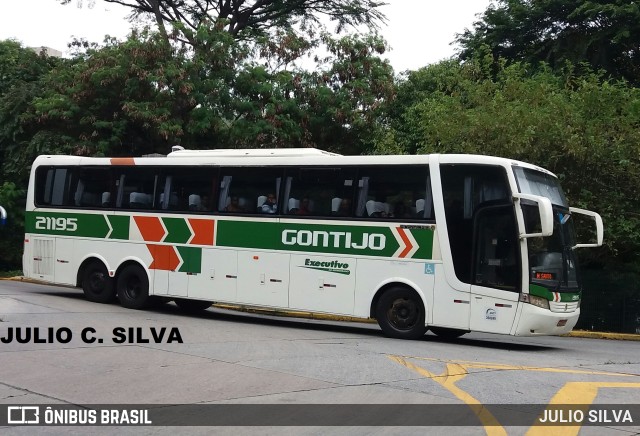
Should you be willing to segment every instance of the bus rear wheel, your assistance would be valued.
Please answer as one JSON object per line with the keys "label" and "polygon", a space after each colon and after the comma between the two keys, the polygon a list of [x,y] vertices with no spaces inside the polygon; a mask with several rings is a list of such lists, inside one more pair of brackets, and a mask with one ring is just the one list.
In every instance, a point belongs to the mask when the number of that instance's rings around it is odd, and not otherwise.
{"label": "bus rear wheel", "polygon": [[430,330],[437,336],[443,339],[455,339],[467,333],[467,331],[463,330],[449,328],[439,327],[431,327]]}
{"label": "bus rear wheel", "polygon": [[189,313],[197,313],[205,310],[213,304],[209,301],[196,300],[188,299],[175,299],[176,305],[183,311]]}
{"label": "bus rear wheel", "polygon": [[414,291],[407,288],[399,287],[387,290],[380,298],[376,307],[376,318],[385,335],[390,337],[402,339],[417,339],[421,337],[425,334],[427,329],[425,325],[425,310],[421,299]]}
{"label": "bus rear wheel", "polygon": [[84,270],[82,281],[82,286],[85,296],[89,301],[101,303],[108,303],[114,300],[116,293],[113,280],[109,275],[107,269],[102,262],[96,261],[92,261]]}
{"label": "bus rear wheel", "polygon": [[149,290],[149,282],[148,277],[144,269],[138,265],[131,264],[126,266],[118,275],[117,282],[117,294],[121,304],[124,308],[139,309],[143,309],[150,303]]}

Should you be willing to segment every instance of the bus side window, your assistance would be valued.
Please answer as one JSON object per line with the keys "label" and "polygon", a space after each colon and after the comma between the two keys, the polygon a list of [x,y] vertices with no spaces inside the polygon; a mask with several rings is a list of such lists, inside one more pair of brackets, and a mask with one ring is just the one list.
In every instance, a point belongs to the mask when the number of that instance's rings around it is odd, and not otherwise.
{"label": "bus side window", "polygon": [[56,167],[43,167],[38,169],[36,176],[36,188],[35,203],[39,206],[74,206],[74,197],[72,185],[76,183],[74,179],[75,170],[70,168]]}
{"label": "bus side window", "polygon": [[283,209],[282,201],[280,194],[283,171],[281,168],[257,167],[226,167],[221,169],[219,187],[218,202],[219,200],[217,211],[225,213],[243,213],[267,215],[276,214]]}
{"label": "bus side window", "polygon": [[164,180],[160,185],[159,205],[162,210],[200,212],[210,212],[214,210],[215,191],[217,183],[218,167],[202,167],[190,168],[170,167],[165,169],[166,174]]}
{"label": "bus side window", "polygon": [[123,168],[119,173],[119,183],[118,202],[117,207],[125,209],[150,210],[154,209],[156,205],[155,199],[157,198],[158,182],[157,168],[141,168]]}
{"label": "bus side window", "polygon": [[75,187],[74,198],[74,206],[78,207],[101,208],[107,208],[112,206],[111,202],[112,180],[110,168],[86,166],[88,167],[81,167],[77,169],[77,183]]}
{"label": "bus side window", "polygon": [[355,169],[350,167],[339,168],[335,167],[324,167],[322,168],[309,168],[291,169],[287,171],[287,182],[285,188],[286,214],[294,216],[320,216],[325,217],[336,216],[347,217],[351,216],[350,202],[353,195],[353,181],[355,177]]}
{"label": "bus side window", "polygon": [[430,190],[428,166],[408,166],[399,171],[397,166],[373,166],[361,168],[358,184],[358,192],[356,210],[356,216],[367,218],[385,220],[407,220],[414,219],[433,220],[432,196]]}

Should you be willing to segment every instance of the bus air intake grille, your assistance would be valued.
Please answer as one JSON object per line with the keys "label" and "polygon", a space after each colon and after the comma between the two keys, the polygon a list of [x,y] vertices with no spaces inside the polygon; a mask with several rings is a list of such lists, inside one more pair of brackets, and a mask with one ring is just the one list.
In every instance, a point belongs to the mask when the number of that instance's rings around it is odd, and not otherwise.
{"label": "bus air intake grille", "polygon": [[572,302],[556,302],[550,301],[549,303],[551,312],[564,313],[571,313],[576,311],[578,307],[578,301]]}

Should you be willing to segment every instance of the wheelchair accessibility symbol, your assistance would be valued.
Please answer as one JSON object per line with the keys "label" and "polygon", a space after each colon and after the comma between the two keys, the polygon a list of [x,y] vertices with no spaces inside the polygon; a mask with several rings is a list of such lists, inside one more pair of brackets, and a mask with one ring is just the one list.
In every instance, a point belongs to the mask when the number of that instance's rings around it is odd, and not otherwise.
{"label": "wheelchair accessibility symbol", "polygon": [[430,275],[434,275],[435,273],[435,265],[430,263],[426,263],[425,266],[425,274]]}

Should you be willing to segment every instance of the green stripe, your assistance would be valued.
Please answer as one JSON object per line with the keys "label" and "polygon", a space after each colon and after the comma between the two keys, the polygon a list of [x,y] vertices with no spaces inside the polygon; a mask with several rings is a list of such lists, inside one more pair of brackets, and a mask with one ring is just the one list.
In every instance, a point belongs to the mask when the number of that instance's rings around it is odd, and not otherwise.
{"label": "green stripe", "polygon": [[124,215],[108,215],[107,218],[113,229],[109,239],[129,240],[130,216]]}
{"label": "green stripe", "polygon": [[101,238],[105,238],[110,230],[105,216],[101,214],[82,214],[68,213],[46,212],[27,212],[25,215],[25,229],[27,233],[84,237]]}
{"label": "green stripe", "polygon": [[188,226],[185,219],[181,218],[162,218],[162,220],[168,232],[168,233],[163,242],[168,243],[185,243],[189,240],[192,235],[191,231]]}
{"label": "green stripe", "polygon": [[[390,258],[401,248],[391,226],[358,226],[333,224],[283,223],[274,222],[217,220],[216,246],[222,247],[260,249],[283,251],[360,255]],[[26,232],[31,233],[98,238],[106,238],[125,241],[130,239],[129,229],[132,217],[128,215],[114,215],[83,213],[37,212],[27,212],[25,220]],[[170,244],[186,244],[193,235],[185,218],[162,217],[162,221],[168,232],[163,242]],[[434,230],[430,228],[405,230],[411,233],[418,245],[416,252],[412,257],[416,259],[432,259]]]}
{"label": "green stripe", "polygon": [[[547,299],[547,300],[552,301],[554,300],[553,292],[544,287],[534,284],[529,284],[529,293],[532,295]],[[580,292],[559,292],[561,302],[575,302],[580,300],[581,294]]]}
{"label": "green stripe", "polygon": [[[217,246],[280,250],[287,251],[357,255],[363,255],[381,257],[391,257],[400,247],[390,227],[334,225],[238,221],[218,221]],[[419,244],[428,244],[426,248],[422,247],[418,250],[423,258],[431,258],[433,231],[426,228],[423,232],[417,232]]]}
{"label": "green stripe", "polygon": [[419,246],[418,251],[411,257],[417,259],[432,259],[433,239],[434,233],[432,229],[412,229],[410,231]]}
{"label": "green stripe", "polygon": [[201,273],[202,253],[202,249],[198,247],[178,246],[176,248],[180,257],[183,259],[183,263],[179,269],[180,272],[195,273]]}

